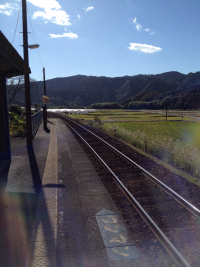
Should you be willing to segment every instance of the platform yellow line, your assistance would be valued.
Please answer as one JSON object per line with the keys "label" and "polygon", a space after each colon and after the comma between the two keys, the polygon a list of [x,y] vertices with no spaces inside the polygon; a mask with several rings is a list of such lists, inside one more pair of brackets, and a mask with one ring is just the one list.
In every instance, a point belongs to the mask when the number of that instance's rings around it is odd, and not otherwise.
{"label": "platform yellow line", "polygon": [[[50,141],[46,164],[42,182],[42,188],[41,190],[33,229],[32,234],[27,262],[26,266],[29,267],[46,267],[50,266],[52,267],[56,267],[56,256],[57,234],[57,195],[58,173],[58,160],[57,137],[56,128],[55,124],[51,124]],[[54,123],[53,119],[50,120]]]}

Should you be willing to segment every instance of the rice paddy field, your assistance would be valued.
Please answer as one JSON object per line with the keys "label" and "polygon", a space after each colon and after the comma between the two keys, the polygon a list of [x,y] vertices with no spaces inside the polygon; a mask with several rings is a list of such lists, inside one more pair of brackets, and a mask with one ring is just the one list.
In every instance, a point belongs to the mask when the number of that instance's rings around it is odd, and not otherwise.
{"label": "rice paddy field", "polygon": [[165,115],[160,113],[139,112],[123,110],[98,110],[98,112],[87,115],[69,115],[72,117],[81,120],[81,122],[92,125],[112,135],[117,137],[126,142],[160,159],[165,162],[169,163],[197,177],[200,177],[200,122],[191,117],[187,117],[186,113],[182,118],[182,114],[172,115],[168,116],[167,121]]}
{"label": "rice paddy field", "polygon": [[156,138],[164,141],[166,138],[170,138],[174,141],[178,140],[183,142],[191,146],[198,147],[200,150],[200,122],[188,121],[159,121],[155,122],[124,122],[112,123],[112,127],[110,127],[110,123],[106,123],[101,127],[107,131],[108,131],[109,128],[121,128],[129,132],[141,132],[152,137],[152,138]]}
{"label": "rice paddy field", "polygon": [[[103,122],[129,121],[163,121],[167,120],[165,114],[136,111],[120,110],[99,110],[95,113],[91,113],[87,115],[85,114],[74,114],[69,116],[73,117],[73,118],[85,120],[86,122],[89,121],[94,120],[94,117],[97,116]],[[177,114],[180,116],[175,116],[170,114],[170,112],[168,112],[168,121],[181,120],[182,120],[182,114]],[[186,115],[184,115],[183,120],[190,121],[195,120],[191,118]]]}

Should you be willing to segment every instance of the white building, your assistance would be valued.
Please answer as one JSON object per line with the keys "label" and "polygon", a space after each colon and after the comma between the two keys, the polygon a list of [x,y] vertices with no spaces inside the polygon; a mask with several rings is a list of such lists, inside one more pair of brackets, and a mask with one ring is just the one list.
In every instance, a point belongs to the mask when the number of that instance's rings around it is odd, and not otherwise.
{"label": "white building", "polygon": [[95,112],[98,110],[92,109],[47,109],[47,112],[54,112],[59,114],[63,113],[72,114],[89,114],[89,112],[92,113],[90,112]]}

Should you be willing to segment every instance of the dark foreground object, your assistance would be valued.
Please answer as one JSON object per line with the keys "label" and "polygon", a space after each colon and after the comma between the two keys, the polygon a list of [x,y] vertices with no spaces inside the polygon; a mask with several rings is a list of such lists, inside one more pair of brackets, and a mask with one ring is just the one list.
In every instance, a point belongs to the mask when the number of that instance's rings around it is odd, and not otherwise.
{"label": "dark foreground object", "polygon": [[29,245],[31,237],[35,214],[37,206],[39,193],[48,151],[49,142],[50,138],[50,134],[46,134],[40,127],[33,142],[33,146],[27,147],[25,138],[11,138],[11,162],[6,165],[4,169],[0,170],[0,219],[0,266],[12,266],[21,267],[25,265]]}

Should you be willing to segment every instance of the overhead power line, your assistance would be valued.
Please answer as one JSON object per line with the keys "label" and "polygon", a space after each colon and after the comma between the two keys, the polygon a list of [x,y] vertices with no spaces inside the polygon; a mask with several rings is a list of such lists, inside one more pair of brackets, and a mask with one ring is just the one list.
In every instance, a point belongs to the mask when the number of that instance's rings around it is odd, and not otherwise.
{"label": "overhead power line", "polygon": [[36,79],[37,81],[39,79],[43,72],[43,69],[40,74]]}
{"label": "overhead power line", "polygon": [[[27,7],[27,11],[29,19],[33,34],[36,45],[37,44],[34,32],[31,20],[30,15],[28,9],[28,5]],[[39,49],[37,49],[38,54],[40,61],[40,62],[43,68],[43,65],[39,51]]]}
{"label": "overhead power line", "polygon": [[18,24],[19,17],[19,13],[21,8],[21,4],[19,4],[19,8],[18,12],[17,23],[16,24],[15,31],[12,43],[13,44],[15,37]]}

